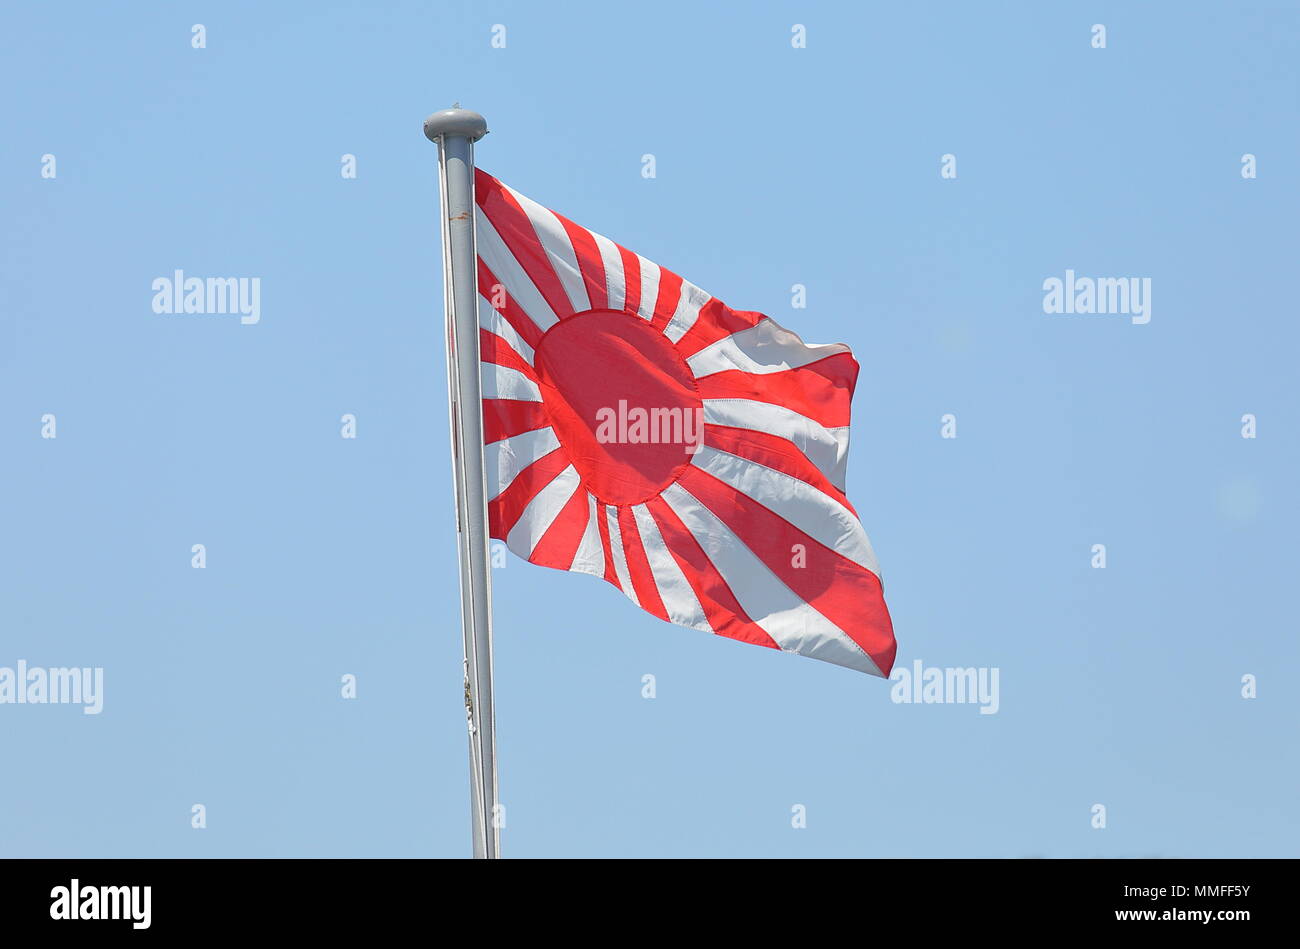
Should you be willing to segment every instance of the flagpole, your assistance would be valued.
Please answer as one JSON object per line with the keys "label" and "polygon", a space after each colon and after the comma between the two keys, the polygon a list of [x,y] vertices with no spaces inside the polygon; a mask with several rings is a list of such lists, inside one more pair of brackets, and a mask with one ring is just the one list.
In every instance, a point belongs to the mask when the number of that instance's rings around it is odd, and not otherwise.
{"label": "flagpole", "polygon": [[477,311],[477,261],[474,224],[473,143],[487,133],[486,121],[480,114],[457,107],[432,114],[424,122],[424,134],[439,146],[444,278],[446,290],[447,349],[451,426],[451,449],[456,502],[465,675],[464,690],[469,736],[472,829],[474,858],[499,857],[499,833],[493,690],[490,565],[488,547]]}

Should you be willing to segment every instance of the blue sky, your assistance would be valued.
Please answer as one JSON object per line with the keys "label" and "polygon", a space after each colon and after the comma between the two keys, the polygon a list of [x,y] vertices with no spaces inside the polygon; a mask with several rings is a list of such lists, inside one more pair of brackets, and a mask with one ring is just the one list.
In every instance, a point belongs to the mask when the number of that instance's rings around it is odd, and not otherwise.
{"label": "blue sky", "polygon": [[[103,666],[104,709],[0,704],[0,856],[463,856],[470,850],[458,602],[447,445],[435,149],[420,133],[423,116],[456,100],[488,117],[478,164],[524,193],[672,269],[737,308],[762,310],[811,341],[849,342],[861,364],[847,486],[879,555],[903,665],[999,669],[998,714],[967,704],[894,704],[883,680],[662,624],[600,581],[511,561],[494,572],[503,854],[519,856],[1295,856],[1299,847],[1295,614],[1295,293],[1300,15],[1291,3],[772,4],[281,3],[22,4],[5,8],[0,48],[8,127],[0,154],[0,478],[0,666]],[[174,272],[261,278],[261,320],[154,314],[151,281]],[[1066,273],[1151,278],[1152,320],[1043,313],[1043,280]],[[339,438],[342,414],[357,415],[358,438]],[[342,675],[357,676],[358,698],[340,698]],[[794,283],[807,286],[807,309],[790,308]],[[42,415],[57,416],[57,439],[41,438]],[[957,178],[940,178],[942,155],[956,155]],[[207,807],[207,828],[190,827],[192,804]],[[1107,546],[1107,568],[1090,567],[1094,543]],[[791,48],[791,25],[806,26],[807,48]],[[1258,178],[1241,177],[1244,153],[1256,155]],[[357,178],[340,176],[342,155],[356,155]],[[642,675],[656,676],[657,698],[642,699]],[[207,547],[206,569],[189,565],[195,543]],[[939,437],[949,412],[959,437]]]}

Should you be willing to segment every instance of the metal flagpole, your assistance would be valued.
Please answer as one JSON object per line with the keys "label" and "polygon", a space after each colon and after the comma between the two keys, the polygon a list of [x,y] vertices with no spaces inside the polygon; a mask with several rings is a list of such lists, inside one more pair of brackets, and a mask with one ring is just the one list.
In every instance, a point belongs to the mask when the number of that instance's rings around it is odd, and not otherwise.
{"label": "metal flagpole", "polygon": [[499,857],[499,833],[492,670],[491,596],[479,365],[479,334],[477,316],[477,270],[474,222],[473,143],[487,133],[486,121],[480,114],[457,107],[432,114],[424,122],[424,134],[439,146],[444,278],[446,293],[447,350],[451,423],[451,447],[456,503],[465,666],[465,700],[469,732],[473,853],[476,858]]}

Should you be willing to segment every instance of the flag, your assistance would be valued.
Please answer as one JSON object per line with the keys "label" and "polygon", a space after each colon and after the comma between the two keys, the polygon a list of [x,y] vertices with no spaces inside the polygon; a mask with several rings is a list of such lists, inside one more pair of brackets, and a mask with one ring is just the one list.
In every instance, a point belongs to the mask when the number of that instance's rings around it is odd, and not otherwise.
{"label": "flag", "polygon": [[641,608],[665,621],[887,677],[897,649],[871,543],[844,491],[851,399],[859,368],[847,345],[809,345],[762,313],[736,310],[668,270],[532,201],[481,170],[475,170],[475,209],[485,457],[490,535],[533,564],[602,576]]}

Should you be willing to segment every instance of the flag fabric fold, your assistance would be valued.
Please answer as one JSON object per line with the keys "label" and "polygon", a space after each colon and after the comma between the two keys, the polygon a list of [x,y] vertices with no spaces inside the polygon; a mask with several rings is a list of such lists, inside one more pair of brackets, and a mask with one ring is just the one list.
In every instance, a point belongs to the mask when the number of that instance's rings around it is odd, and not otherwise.
{"label": "flag fabric fold", "polygon": [[851,399],[859,368],[847,345],[811,345],[761,313],[732,309],[680,276],[569,220],[476,169],[475,185],[482,389],[490,534],[530,563],[603,577],[644,610],[666,621],[888,677],[896,644],[871,543],[844,491]]}

